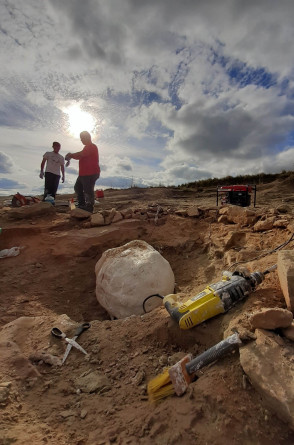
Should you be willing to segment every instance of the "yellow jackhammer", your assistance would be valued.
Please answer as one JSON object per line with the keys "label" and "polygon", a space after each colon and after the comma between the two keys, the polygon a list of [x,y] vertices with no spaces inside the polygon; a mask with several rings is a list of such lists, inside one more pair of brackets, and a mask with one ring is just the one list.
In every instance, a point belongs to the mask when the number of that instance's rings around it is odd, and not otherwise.
{"label": "yellow jackhammer", "polygon": [[278,265],[275,265],[263,272],[253,272],[249,276],[237,271],[233,272],[225,272],[220,282],[209,285],[201,292],[185,302],[181,302],[176,294],[172,294],[166,295],[163,299],[163,303],[168,312],[173,319],[178,322],[181,329],[189,329],[221,313],[225,313],[255,290],[258,285],[265,279],[265,275],[276,269]]}

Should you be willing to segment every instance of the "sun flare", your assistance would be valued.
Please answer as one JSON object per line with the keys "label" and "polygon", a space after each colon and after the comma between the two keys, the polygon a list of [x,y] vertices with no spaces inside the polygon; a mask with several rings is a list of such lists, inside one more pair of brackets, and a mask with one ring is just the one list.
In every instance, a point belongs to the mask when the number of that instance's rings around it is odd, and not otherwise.
{"label": "sun flare", "polygon": [[94,117],[89,113],[84,111],[77,105],[72,105],[63,111],[68,115],[68,120],[69,130],[70,134],[74,136],[74,137],[78,137],[81,132],[85,130],[89,132],[89,133],[93,133],[95,126],[96,122]]}

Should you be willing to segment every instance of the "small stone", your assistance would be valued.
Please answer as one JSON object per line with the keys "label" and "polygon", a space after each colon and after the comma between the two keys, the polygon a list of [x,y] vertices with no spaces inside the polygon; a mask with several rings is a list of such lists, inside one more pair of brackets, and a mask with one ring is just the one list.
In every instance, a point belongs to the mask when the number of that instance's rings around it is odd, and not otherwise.
{"label": "small stone", "polygon": [[86,409],[82,409],[81,413],[80,414],[81,419],[83,419],[87,416],[88,412]]}
{"label": "small stone", "polygon": [[92,372],[79,378],[75,382],[79,389],[86,393],[91,393],[96,392],[100,393],[108,391],[111,387],[111,383],[109,379],[103,374],[96,371]]}
{"label": "small stone", "polygon": [[168,359],[167,355],[163,355],[159,357],[159,361],[158,359],[160,365],[165,365],[167,363]]}
{"label": "small stone", "polygon": [[0,387],[0,403],[5,403],[7,400],[9,396],[10,392],[9,388],[7,387]]}
{"label": "small stone", "polygon": [[143,382],[145,378],[145,374],[144,370],[142,370],[138,371],[138,372],[134,378],[134,382],[138,387]]}
{"label": "small stone", "polygon": [[12,384],[12,382],[8,382],[10,381],[6,382],[0,382],[0,387],[3,387],[10,388]]}
{"label": "small stone", "polygon": [[71,410],[66,410],[61,412],[60,413],[60,414],[62,418],[66,418],[70,417],[75,416],[75,412]]}
{"label": "small stone", "polygon": [[292,324],[288,327],[282,330],[283,335],[288,339],[292,341],[294,341],[294,322],[292,322]]}
{"label": "small stone", "polygon": [[245,391],[247,388],[247,378],[245,374],[243,374],[242,381],[242,386]]}

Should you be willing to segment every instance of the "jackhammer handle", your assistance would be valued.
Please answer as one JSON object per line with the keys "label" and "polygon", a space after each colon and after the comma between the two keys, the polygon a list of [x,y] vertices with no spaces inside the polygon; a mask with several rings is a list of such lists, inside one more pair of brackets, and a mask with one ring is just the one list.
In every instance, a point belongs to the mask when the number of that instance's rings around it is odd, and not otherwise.
{"label": "jackhammer handle", "polygon": [[186,364],[186,371],[190,376],[198,370],[220,358],[221,358],[228,353],[236,349],[242,343],[237,332],[229,337],[215,345],[192,360]]}

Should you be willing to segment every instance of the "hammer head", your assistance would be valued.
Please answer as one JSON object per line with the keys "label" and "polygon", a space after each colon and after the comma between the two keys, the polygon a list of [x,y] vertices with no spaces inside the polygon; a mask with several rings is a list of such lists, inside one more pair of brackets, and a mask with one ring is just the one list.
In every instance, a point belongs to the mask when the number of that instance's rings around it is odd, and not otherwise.
{"label": "hammer head", "polygon": [[193,381],[194,377],[193,375],[189,375],[186,370],[186,364],[192,360],[192,354],[188,354],[174,365],[168,369],[169,375],[176,395],[180,396],[185,393],[190,383]]}

